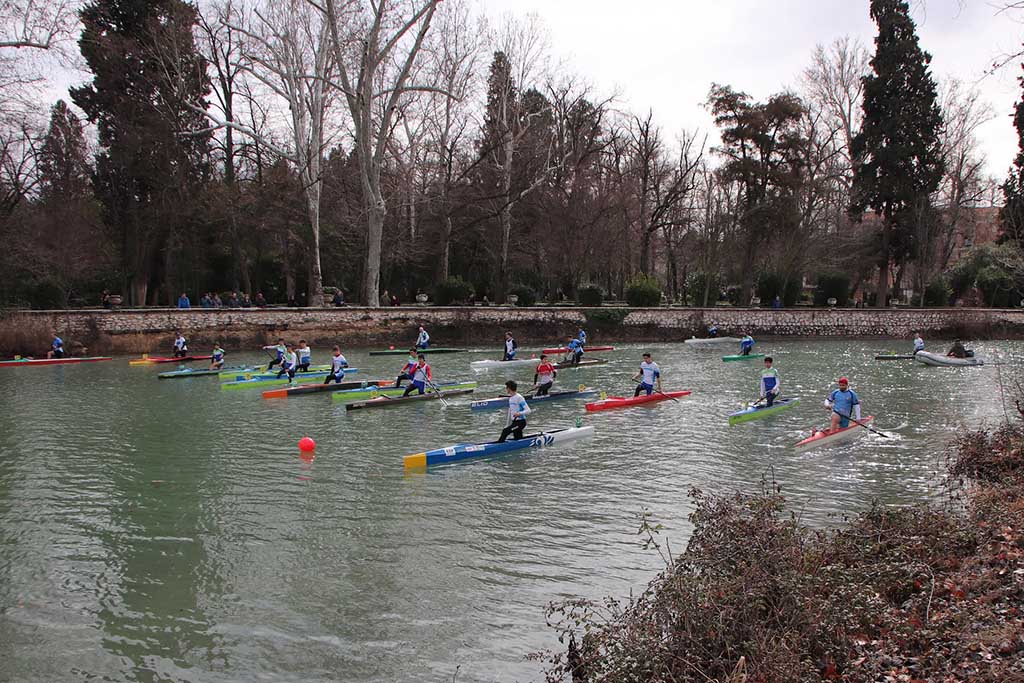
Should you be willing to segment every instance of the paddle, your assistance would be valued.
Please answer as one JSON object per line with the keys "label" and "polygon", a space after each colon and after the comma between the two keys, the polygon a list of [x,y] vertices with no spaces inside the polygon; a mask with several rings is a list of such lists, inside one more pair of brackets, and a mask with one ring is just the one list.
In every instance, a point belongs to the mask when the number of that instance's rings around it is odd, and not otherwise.
{"label": "paddle", "polygon": [[437,393],[439,399],[444,407],[446,408],[450,405],[445,398],[443,393],[431,379],[425,378],[427,385]]}
{"label": "paddle", "polygon": [[847,419],[851,422],[866,429],[871,432],[879,435],[885,438],[891,438],[886,434],[872,428],[866,424],[855,419],[850,415],[846,415],[833,408],[832,412],[842,417]]}

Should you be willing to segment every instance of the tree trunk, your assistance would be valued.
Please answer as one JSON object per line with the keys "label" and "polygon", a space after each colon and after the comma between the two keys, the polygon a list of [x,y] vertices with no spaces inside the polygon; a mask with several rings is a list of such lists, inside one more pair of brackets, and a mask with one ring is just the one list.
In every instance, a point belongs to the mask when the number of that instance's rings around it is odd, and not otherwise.
{"label": "tree trunk", "polygon": [[386,206],[378,187],[366,182],[364,177],[364,190],[367,200],[366,205],[368,229],[367,234],[367,245],[366,268],[364,276],[362,299],[365,306],[372,307],[379,307],[381,258],[383,227],[386,214]]}
{"label": "tree trunk", "polygon": [[639,270],[644,276],[649,275],[649,256],[651,237],[651,231],[642,225],[641,230],[641,242],[640,247]]}
{"label": "tree trunk", "polygon": [[511,205],[507,202],[501,211],[500,218],[500,222],[502,234],[502,242],[498,278],[495,297],[497,303],[504,303],[509,287],[510,282],[509,263],[509,247],[511,231]]}
{"label": "tree trunk", "polygon": [[876,308],[886,308],[889,289],[888,285],[889,265],[890,243],[890,232],[891,228],[887,219],[883,225],[882,234],[882,254],[878,266],[879,270],[878,277],[878,282],[876,290]]}
{"label": "tree trunk", "polygon": [[440,252],[438,272],[438,277],[439,281],[445,280],[449,277],[450,259],[450,240],[452,232],[452,221],[450,216],[446,216],[442,224],[442,229],[440,239]]}

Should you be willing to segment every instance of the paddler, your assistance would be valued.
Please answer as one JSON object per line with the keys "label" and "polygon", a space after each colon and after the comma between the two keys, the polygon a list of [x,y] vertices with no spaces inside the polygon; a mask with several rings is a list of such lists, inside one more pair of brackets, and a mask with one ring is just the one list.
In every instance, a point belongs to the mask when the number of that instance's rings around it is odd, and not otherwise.
{"label": "paddler", "polygon": [[514,360],[518,349],[518,345],[511,332],[512,331],[506,331],[505,336],[505,349],[502,361],[507,361]]}
{"label": "paddler", "polygon": [[711,325],[707,326],[706,330],[709,338],[714,338],[718,336],[719,330],[716,324],[712,323]]}
{"label": "paddler", "polygon": [[402,380],[411,380],[418,362],[418,354],[416,348],[411,348],[409,351],[409,357],[406,363],[401,370],[400,374],[396,380],[395,387],[400,389]]}
{"label": "paddler", "polygon": [[211,362],[209,368],[211,370],[220,370],[224,365],[225,350],[220,346],[219,342],[215,342],[213,350],[211,352]]}
{"label": "paddler", "polygon": [[831,392],[825,402],[826,407],[831,413],[830,431],[848,427],[850,423],[850,418],[854,417],[858,422],[861,418],[861,408],[858,396],[853,390],[849,389],[849,379],[841,376],[837,381],[839,388]]}
{"label": "paddler", "polygon": [[642,391],[651,396],[656,386],[658,392],[662,394],[662,389],[660,375],[660,368],[652,359],[652,355],[648,352],[642,354],[642,361],[640,364],[638,373],[632,377],[632,381],[641,380],[634,392],[634,397],[638,397]]}
{"label": "paddler", "polygon": [[585,347],[587,339],[587,333],[582,327],[578,328],[577,338],[580,342]]}
{"label": "paddler", "polygon": [[777,370],[773,367],[773,358],[769,356],[764,359],[764,369],[761,374],[759,391],[759,395],[761,399],[766,401],[766,407],[772,406],[780,391],[780,384]]}
{"label": "paddler", "polygon": [[345,368],[348,367],[348,363],[341,351],[339,346],[335,345],[332,350],[331,369],[323,384],[328,384],[332,381],[339,383],[343,381],[345,374]]}
{"label": "paddler", "polygon": [[180,331],[178,331],[173,345],[174,349],[174,357],[178,358],[187,356],[188,352],[187,343],[186,339]]}
{"label": "paddler", "polygon": [[424,395],[427,382],[432,382],[432,372],[430,367],[426,362],[424,354],[419,354],[417,358],[417,362],[411,374],[411,381],[410,385],[406,387],[403,397],[410,395],[416,389],[419,395]]}
{"label": "paddler", "polygon": [[423,350],[428,349],[430,337],[422,324],[418,329],[418,335],[416,343],[416,348]]}
{"label": "paddler", "polygon": [[534,385],[530,392],[535,396],[543,396],[548,394],[557,375],[557,371],[554,365],[550,363],[546,354],[540,355],[540,362],[535,371],[534,381]]}
{"label": "paddler", "polygon": [[925,343],[920,334],[915,332],[914,341],[914,354],[925,350]]}
{"label": "paddler", "polygon": [[505,442],[508,436],[512,434],[514,441],[523,438],[523,431],[527,425],[526,417],[531,411],[524,397],[518,393],[516,381],[508,380],[506,384],[506,390],[509,396],[508,423],[501,433],[497,442],[501,443]]}
{"label": "paddler", "polygon": [[947,357],[957,358],[962,359],[967,358],[973,354],[964,347],[963,343],[959,340],[955,340],[952,346],[948,352]]}
{"label": "paddler", "polygon": [[748,334],[744,334],[740,342],[740,355],[745,356],[749,355],[756,341]]}
{"label": "paddler", "polygon": [[578,365],[583,356],[584,350],[583,345],[578,338],[569,338],[567,346],[568,351],[567,356],[567,360],[570,360],[572,365]]}
{"label": "paddler", "polygon": [[59,336],[55,330],[52,334],[53,338],[51,344],[51,348],[47,353],[47,359],[58,358],[65,358],[65,351],[63,345],[63,341]]}
{"label": "paddler", "polygon": [[298,364],[298,359],[293,347],[291,344],[287,344],[284,355],[280,362],[280,370],[277,375],[277,379],[279,379],[287,373],[289,386],[292,383],[296,372],[296,368]]}
{"label": "paddler", "polygon": [[263,350],[275,350],[275,356],[268,365],[267,372],[271,371],[274,366],[282,363],[285,354],[287,350],[287,347],[283,339],[279,339],[276,345],[267,345],[262,347]]}
{"label": "paddler", "polygon": [[311,350],[306,340],[299,340],[299,347],[296,352],[298,357],[297,371],[308,372],[311,364]]}

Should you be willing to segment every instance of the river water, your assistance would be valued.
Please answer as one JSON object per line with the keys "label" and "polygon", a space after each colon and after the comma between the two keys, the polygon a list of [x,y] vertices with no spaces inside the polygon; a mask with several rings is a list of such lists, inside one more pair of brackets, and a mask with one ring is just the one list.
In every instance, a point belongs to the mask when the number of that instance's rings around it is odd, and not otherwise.
{"label": "river water", "polygon": [[[586,415],[581,401],[538,404],[530,427],[571,426],[578,416],[597,430],[593,440],[405,475],[401,456],[465,440],[492,440],[504,424],[501,411],[471,413],[463,396],[446,409],[435,402],[349,413],[324,395],[269,402],[257,390],[222,392],[216,378],[157,381],[158,367],[129,367],[125,358],[91,365],[0,369],[0,681],[514,681],[541,680],[542,666],[524,655],[559,645],[544,620],[547,603],[571,597],[625,596],[643,587],[660,567],[658,554],[641,549],[637,514],[647,507],[677,552],[686,545],[690,486],[720,493],[757,490],[762,477],[774,477],[808,524],[825,526],[878,500],[904,505],[938,497],[943,446],[957,429],[1001,420],[1012,399],[1024,346],[1013,341],[978,344],[979,354],[1007,364],[980,368],[928,368],[909,362],[875,362],[874,353],[908,347],[907,343],[855,341],[776,341],[758,345],[775,357],[785,394],[805,397],[799,407],[772,418],[729,428],[725,416],[756,397],[760,363],[722,363],[719,351],[696,351],[681,345],[622,346],[604,356],[610,365],[559,374],[563,388],[583,382],[613,393],[627,391],[642,350],[650,349],[663,369],[665,388],[694,390],[691,398],[644,407]],[[867,436],[849,445],[796,455],[790,446],[829,418],[820,402],[840,373],[848,375],[864,406],[891,438]],[[361,379],[395,375],[404,359],[346,350]],[[468,363],[483,354],[455,354],[431,358],[437,380],[473,378]],[[480,374],[476,398],[496,395],[505,373]],[[296,443],[305,434],[319,442],[312,463],[300,458]],[[526,383],[533,372],[521,369],[512,375]],[[261,358],[235,353],[232,362]]]}

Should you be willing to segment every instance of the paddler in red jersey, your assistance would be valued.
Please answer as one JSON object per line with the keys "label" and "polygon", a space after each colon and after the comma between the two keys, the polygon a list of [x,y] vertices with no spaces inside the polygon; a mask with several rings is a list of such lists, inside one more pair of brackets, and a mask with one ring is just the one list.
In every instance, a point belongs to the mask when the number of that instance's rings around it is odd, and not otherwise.
{"label": "paddler in red jersey", "polygon": [[554,365],[550,363],[546,354],[540,355],[540,362],[535,371],[534,381],[534,385],[530,392],[535,396],[543,396],[548,394],[557,375],[557,371]]}

